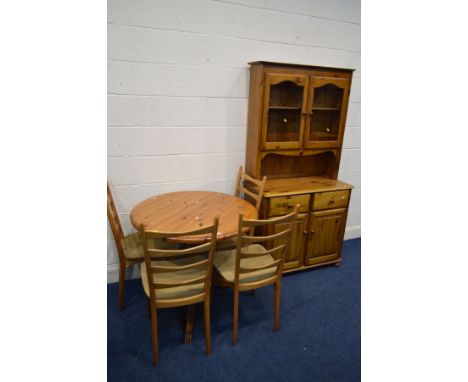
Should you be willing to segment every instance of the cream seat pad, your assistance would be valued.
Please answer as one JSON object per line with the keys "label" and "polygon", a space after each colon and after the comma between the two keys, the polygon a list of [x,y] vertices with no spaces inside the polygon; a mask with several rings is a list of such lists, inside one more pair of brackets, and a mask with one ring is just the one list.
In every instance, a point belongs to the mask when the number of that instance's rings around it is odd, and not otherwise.
{"label": "cream seat pad", "polygon": [[[156,299],[169,299],[187,297],[198,294],[203,292],[204,286],[204,281],[202,283],[176,287],[156,289]],[[184,281],[203,276],[206,274],[206,268],[197,268],[195,269],[183,270],[179,271],[160,273],[156,275],[153,274],[154,279],[152,280],[159,282],[169,282],[171,283]],[[168,266],[181,265],[185,265],[204,260],[205,256],[191,256],[193,257],[182,259],[152,261],[152,265]],[[144,261],[141,266],[141,274],[142,282],[145,293],[149,298],[150,295],[146,268],[146,264]]]}
{"label": "cream seat pad", "polygon": [[[135,232],[124,237],[122,241],[122,244],[126,258],[130,260],[138,260],[142,261],[144,257],[143,251],[143,246],[141,238],[139,233]],[[177,249],[177,244],[161,240],[154,240],[152,247],[160,249]]]}
{"label": "cream seat pad", "polygon": [[[214,265],[224,279],[229,282],[234,283],[234,278],[236,249],[228,250],[216,252],[214,258]],[[249,282],[258,281],[272,276],[276,273],[277,266],[272,266],[274,267],[261,270],[240,274],[240,282]],[[241,266],[246,268],[251,267],[258,267],[267,265],[275,261],[271,255],[266,255],[257,257],[241,259]],[[252,244],[243,248],[243,252],[251,253],[254,252],[266,252],[265,248],[259,244]]]}

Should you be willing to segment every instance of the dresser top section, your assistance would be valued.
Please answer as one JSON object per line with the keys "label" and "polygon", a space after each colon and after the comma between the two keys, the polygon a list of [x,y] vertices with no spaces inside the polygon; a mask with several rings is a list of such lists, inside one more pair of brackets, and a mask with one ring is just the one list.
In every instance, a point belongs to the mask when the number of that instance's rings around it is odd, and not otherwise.
{"label": "dresser top section", "polygon": [[352,186],[341,181],[322,177],[300,177],[298,178],[267,179],[264,191],[264,197],[272,197],[310,193],[343,190],[352,188]]}
{"label": "dresser top section", "polygon": [[306,65],[302,64],[284,63],[277,62],[261,61],[256,61],[252,62],[247,63],[252,66],[253,65],[258,65],[260,64],[276,66],[293,67],[305,68],[310,69],[329,69],[342,71],[351,72],[355,71],[355,69],[343,68],[330,67],[322,66]]}

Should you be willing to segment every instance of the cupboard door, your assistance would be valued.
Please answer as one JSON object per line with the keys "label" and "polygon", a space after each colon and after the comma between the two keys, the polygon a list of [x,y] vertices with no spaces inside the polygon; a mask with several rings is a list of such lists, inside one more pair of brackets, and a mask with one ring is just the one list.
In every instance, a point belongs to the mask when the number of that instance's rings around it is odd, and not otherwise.
{"label": "cupboard door", "polygon": [[[301,264],[307,237],[307,226],[308,214],[298,214],[298,218],[295,231],[292,234],[290,248],[286,253],[285,257],[284,270],[300,267]],[[283,224],[277,224],[275,227],[274,233],[280,232],[284,230],[289,223]],[[274,241],[273,247],[280,245],[286,240],[283,237]]]}
{"label": "cupboard door", "polygon": [[327,147],[337,147],[341,145],[345,122],[349,95],[349,80],[332,78],[313,78],[310,88],[309,112],[306,124],[304,147],[308,148]]}
{"label": "cupboard door", "polygon": [[305,75],[283,74],[265,73],[265,89],[263,110],[262,133],[262,149],[268,150],[297,149],[301,148],[303,139],[302,138],[305,125],[309,77]]}
{"label": "cupboard door", "polygon": [[305,256],[305,265],[311,265],[339,259],[341,254],[341,247],[343,234],[346,222],[346,209],[337,209],[335,210],[329,210],[318,212],[312,212],[310,225],[309,236],[307,247],[307,252]]}

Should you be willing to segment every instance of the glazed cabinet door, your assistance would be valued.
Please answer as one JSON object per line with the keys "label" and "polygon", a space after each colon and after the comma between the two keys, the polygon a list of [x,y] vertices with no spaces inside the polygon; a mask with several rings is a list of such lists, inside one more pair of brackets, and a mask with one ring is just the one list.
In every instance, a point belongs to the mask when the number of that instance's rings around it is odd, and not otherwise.
{"label": "glazed cabinet door", "polygon": [[[307,228],[308,214],[299,214],[296,226],[295,232],[293,232],[291,239],[290,250],[286,253],[284,266],[284,270],[295,268],[299,268],[302,263],[302,259],[306,242],[307,236]],[[275,229],[273,233],[281,232],[285,229],[287,224],[278,224]],[[277,246],[283,244],[285,239],[278,239],[274,241],[273,246]]]}
{"label": "glazed cabinet door", "polygon": [[300,74],[287,74],[265,73],[265,88],[263,109],[262,132],[262,149],[267,150],[299,149],[302,145],[303,137],[303,132],[305,127],[306,117],[307,98],[309,83],[309,76]]}
{"label": "glazed cabinet door", "polygon": [[350,81],[346,79],[330,78],[312,78],[311,82],[308,109],[304,140],[304,148],[337,147],[341,146],[346,119],[347,108],[349,95]]}
{"label": "glazed cabinet door", "polygon": [[307,251],[305,255],[305,265],[311,265],[340,259],[342,239],[346,222],[346,209],[336,209],[311,213],[311,220],[308,235]]}

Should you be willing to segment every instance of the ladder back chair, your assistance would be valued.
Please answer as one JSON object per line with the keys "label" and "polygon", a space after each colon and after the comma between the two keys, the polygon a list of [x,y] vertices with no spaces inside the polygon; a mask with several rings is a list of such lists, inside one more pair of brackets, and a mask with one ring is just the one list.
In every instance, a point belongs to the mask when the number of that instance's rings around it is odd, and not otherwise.
{"label": "ladder back chair", "polygon": [[125,278],[127,267],[143,262],[143,247],[138,233],[135,233],[125,236],[124,235],[122,227],[115,205],[109,184],[108,182],[107,187],[107,214],[109,222],[115,242],[119,259],[119,278],[118,301],[118,307],[120,311],[124,306],[124,300]]}
{"label": "ladder back chair", "polygon": [[[240,192],[244,194],[244,198],[256,207],[257,211],[259,211],[267,177],[265,175],[261,180],[255,179],[243,171],[243,167],[240,166],[236,182],[236,187],[235,196],[240,196]],[[254,191],[248,189],[243,186],[247,183],[251,183],[254,187]]]}
{"label": "ladder back chair", "polygon": [[[236,182],[235,196],[240,197],[242,192],[244,195],[244,199],[251,204],[255,206],[256,210],[259,211],[263,195],[263,193],[266,181],[266,176],[263,177],[261,181],[253,178],[243,171],[243,167],[241,165],[239,169]],[[236,248],[237,237],[232,238],[218,241],[217,246],[219,250],[224,249],[231,249]],[[243,186],[247,183],[253,184],[253,190],[248,190]]]}
{"label": "ladder back chair", "polygon": [[[107,182],[107,214],[112,233],[115,241],[119,259],[119,278],[118,301],[118,309],[121,310],[124,306],[124,295],[126,268],[143,262],[144,258],[142,241],[139,233],[137,232],[125,236],[122,227],[116,208],[109,184]],[[174,248],[175,244],[160,241],[156,244],[163,248]]]}
{"label": "ladder back chair", "polygon": [[[239,293],[243,291],[254,290],[258,288],[274,284],[274,330],[278,332],[279,326],[280,289],[285,255],[289,249],[292,233],[295,232],[297,216],[299,206],[297,204],[293,213],[280,217],[264,220],[244,220],[241,213],[239,217],[239,225],[236,248],[232,250],[225,250],[216,252],[214,260],[214,266],[221,279],[220,284],[232,287],[234,294],[234,306],[233,331],[232,342],[236,345],[238,338],[238,325]],[[242,233],[244,227],[255,228],[261,228],[261,232],[272,233],[261,236],[256,236]],[[266,247],[261,244],[265,243]]]}
{"label": "ladder back chair", "polygon": [[[157,309],[192,305],[204,302],[205,342],[207,356],[211,353],[210,316],[211,283],[214,253],[216,246],[216,239],[218,227],[218,217],[216,217],[212,225],[192,231],[180,233],[149,231],[142,225],[140,231],[143,239],[144,259],[141,269],[142,284],[150,303],[150,312],[152,323],[153,353],[153,363],[155,367],[158,362],[158,342]],[[162,249],[154,246],[154,239],[158,240],[183,236],[192,236],[211,233],[210,241],[184,249]]]}

